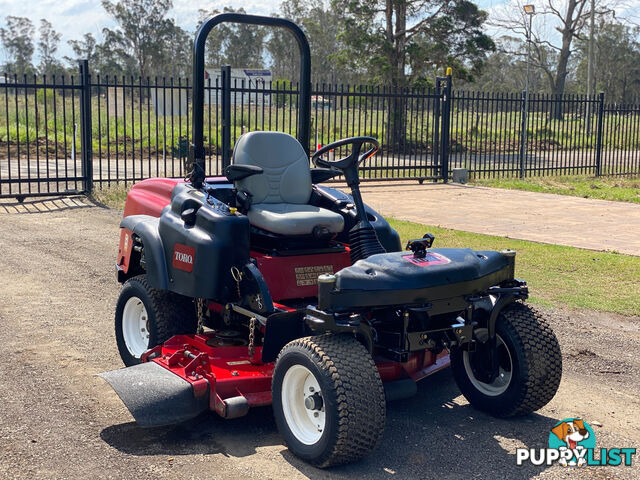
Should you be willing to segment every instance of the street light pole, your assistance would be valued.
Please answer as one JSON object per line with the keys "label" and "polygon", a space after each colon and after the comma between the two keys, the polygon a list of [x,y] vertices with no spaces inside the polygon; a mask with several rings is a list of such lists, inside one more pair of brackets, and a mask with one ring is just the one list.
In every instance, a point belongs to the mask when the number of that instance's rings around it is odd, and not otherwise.
{"label": "street light pole", "polygon": [[533,16],[535,13],[535,9],[534,5],[524,5],[523,9],[525,13],[529,18],[528,28],[526,32],[527,46],[526,77],[525,81],[524,100],[522,115],[522,124],[520,158],[520,178],[524,178],[525,174],[525,162],[527,146],[527,137],[529,100],[530,78],[530,65],[531,43],[532,21]]}
{"label": "street light pole", "polygon": [[590,135],[591,131],[591,124],[592,110],[591,97],[593,93],[594,65],[594,56],[595,52],[594,41],[594,28],[595,6],[595,0],[591,0],[590,23],[590,30],[588,48],[588,68],[587,91],[587,98],[586,131],[587,135]]}

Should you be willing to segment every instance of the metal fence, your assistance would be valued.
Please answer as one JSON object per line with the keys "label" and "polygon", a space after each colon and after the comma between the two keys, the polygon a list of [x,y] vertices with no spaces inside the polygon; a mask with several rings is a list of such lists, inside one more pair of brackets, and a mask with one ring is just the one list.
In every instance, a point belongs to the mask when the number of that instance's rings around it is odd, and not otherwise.
{"label": "metal fence", "polygon": [[[311,151],[338,139],[358,135],[375,136],[382,144],[381,152],[361,169],[363,179],[449,179],[452,168],[465,168],[475,178],[563,174],[618,175],[640,174],[640,105],[606,104],[604,93],[591,98],[575,95],[529,95],[527,122],[524,130],[524,94],[451,91],[450,79],[438,79],[436,89],[422,89],[316,84],[312,88]],[[189,79],[112,77],[89,76],[87,63],[82,63],[79,75],[68,78],[3,76],[0,82],[0,198],[83,192],[115,182],[134,182],[154,176],[183,177],[190,135],[191,86]],[[296,135],[298,91],[296,84],[274,82],[250,87],[236,80],[232,85],[230,131],[232,143],[244,132],[255,130],[276,130]],[[222,125],[220,107],[222,90],[217,80],[208,80],[206,86],[204,128],[208,175],[219,175],[222,170]]]}

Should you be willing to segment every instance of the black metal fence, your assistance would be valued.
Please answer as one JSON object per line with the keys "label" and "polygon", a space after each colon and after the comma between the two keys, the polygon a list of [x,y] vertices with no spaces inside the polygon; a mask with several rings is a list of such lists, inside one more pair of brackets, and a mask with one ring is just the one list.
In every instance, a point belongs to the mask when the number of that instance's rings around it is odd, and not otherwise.
{"label": "black metal fence", "polygon": [[[312,104],[311,150],[347,136],[367,135],[379,138],[384,148],[361,169],[363,179],[449,179],[453,168],[466,168],[476,178],[529,175],[621,175],[640,174],[640,105],[606,104],[604,93],[590,98],[577,95],[529,95],[525,130],[525,97],[521,94],[449,91],[451,83],[438,81],[436,90],[317,84],[313,85]],[[0,78],[0,197],[20,197],[91,191],[94,184],[100,186],[118,182],[134,182],[154,176],[183,177],[190,135],[191,86],[189,79],[89,77],[86,62],[76,77],[64,78],[4,76]],[[248,83],[232,81],[230,130],[232,145],[243,132],[255,130],[277,130],[296,135],[298,91],[295,83]],[[222,126],[220,113],[221,87],[215,79],[206,80],[204,131],[208,175],[220,175],[222,167],[221,142]]]}

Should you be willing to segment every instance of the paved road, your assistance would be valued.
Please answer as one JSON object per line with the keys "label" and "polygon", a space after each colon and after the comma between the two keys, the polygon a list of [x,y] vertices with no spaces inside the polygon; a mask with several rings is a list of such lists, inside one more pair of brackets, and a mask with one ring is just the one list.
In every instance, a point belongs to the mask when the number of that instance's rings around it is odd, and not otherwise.
{"label": "paved road", "polygon": [[448,228],[534,241],[566,245],[595,250],[614,250],[622,253],[640,256],[640,204],[607,201],[551,194],[448,184],[420,184],[409,182],[396,182],[362,183],[362,191],[367,203],[386,216]]}
{"label": "paved road", "polygon": [[[546,311],[563,348],[565,373],[557,397],[538,413],[522,419],[499,420],[477,412],[462,398],[447,369],[420,383],[417,397],[389,404],[385,434],[380,447],[369,457],[359,463],[326,471],[315,470],[292,456],[282,443],[269,408],[256,409],[243,419],[225,421],[210,413],[178,427],[140,429],[115,394],[95,373],[121,367],[113,333],[113,310],[119,289],[113,271],[120,213],[95,206],[80,198],[59,200],[0,201],[0,281],[0,350],[4,354],[0,373],[0,478],[115,478],[297,479],[306,478],[428,479],[567,478],[568,472],[560,467],[515,466],[516,447],[545,448],[550,428],[560,419],[577,416],[603,424],[596,428],[598,447],[639,447],[640,439],[637,414],[640,409],[640,360],[636,353],[640,337],[640,319],[590,312]],[[633,468],[593,467],[579,473],[590,478],[640,478],[638,457]]]}

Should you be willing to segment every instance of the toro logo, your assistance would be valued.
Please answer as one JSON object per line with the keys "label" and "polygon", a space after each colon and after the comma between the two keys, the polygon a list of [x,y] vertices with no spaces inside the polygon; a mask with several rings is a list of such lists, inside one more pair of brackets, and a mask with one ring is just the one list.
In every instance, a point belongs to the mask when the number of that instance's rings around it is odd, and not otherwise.
{"label": "toro logo", "polygon": [[173,257],[172,264],[174,268],[182,270],[188,272],[192,272],[195,254],[195,249],[192,247],[177,243],[174,247]]}

